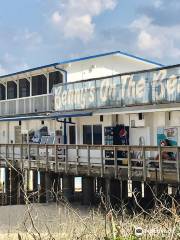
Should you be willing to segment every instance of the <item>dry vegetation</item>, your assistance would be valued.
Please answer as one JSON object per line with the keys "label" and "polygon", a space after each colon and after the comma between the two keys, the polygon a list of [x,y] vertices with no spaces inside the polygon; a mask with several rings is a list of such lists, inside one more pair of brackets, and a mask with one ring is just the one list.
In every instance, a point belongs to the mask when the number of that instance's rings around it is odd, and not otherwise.
{"label": "dry vegetation", "polygon": [[[122,204],[116,211],[101,193],[100,197],[101,203],[99,208],[89,209],[81,207],[77,208],[68,204],[61,195],[57,195],[51,188],[51,194],[56,195],[57,202],[53,204],[39,204],[30,202],[25,191],[26,205],[22,206],[0,206],[0,239],[4,240],[8,239],[17,240],[71,240],[134,240],[138,239],[147,240],[152,239],[157,240],[164,239],[173,240],[180,239],[180,228],[179,205],[174,198],[167,196],[171,203],[169,208],[165,203],[165,201],[160,201],[154,194],[155,207],[150,211],[145,210],[138,204],[138,193],[133,193],[134,201],[139,210],[128,215],[127,206]],[[141,228],[143,233],[137,236],[137,228]]]}
{"label": "dry vegetation", "polygon": [[[121,208],[121,212],[113,210],[109,204],[105,204],[102,199],[101,208],[91,209],[88,210],[84,207],[80,207],[80,210],[70,206],[70,205],[61,199],[57,204],[30,204],[24,205],[24,212],[20,214],[16,227],[9,226],[8,231],[0,235],[0,239],[10,239],[27,240],[31,239],[38,240],[98,240],[102,239],[107,240],[121,240],[150,239],[167,239],[171,240],[180,239],[180,218],[177,213],[178,205],[176,201],[172,199],[173,204],[172,204],[171,208],[167,208],[160,200],[156,199],[156,206],[152,211],[147,212],[139,206],[139,211],[131,215],[127,214],[126,206],[125,205]],[[142,228],[142,235],[138,238],[135,230],[137,227]],[[18,210],[20,206],[13,206],[13,208]],[[134,196],[137,206],[138,204],[135,194]]]}

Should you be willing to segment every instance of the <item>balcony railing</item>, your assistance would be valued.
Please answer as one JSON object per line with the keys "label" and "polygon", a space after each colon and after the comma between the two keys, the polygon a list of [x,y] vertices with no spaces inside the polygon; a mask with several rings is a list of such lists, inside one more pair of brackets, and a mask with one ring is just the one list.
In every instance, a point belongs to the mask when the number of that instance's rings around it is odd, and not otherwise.
{"label": "balcony railing", "polygon": [[43,95],[34,96],[28,97],[20,98],[5,100],[0,101],[0,116],[12,115],[19,114],[25,114],[37,112],[44,112],[53,110],[54,106],[53,94],[45,94]]}
{"label": "balcony railing", "polygon": [[[169,147],[147,146],[126,146],[100,145],[102,146],[94,145],[54,145],[32,144],[0,144],[0,167],[14,166],[20,169],[26,169],[52,171],[80,176],[85,175],[90,175],[98,177],[109,177],[127,180],[142,181],[153,181],[169,183],[180,183],[180,147]],[[118,156],[118,151],[123,151],[127,157],[123,158]]]}

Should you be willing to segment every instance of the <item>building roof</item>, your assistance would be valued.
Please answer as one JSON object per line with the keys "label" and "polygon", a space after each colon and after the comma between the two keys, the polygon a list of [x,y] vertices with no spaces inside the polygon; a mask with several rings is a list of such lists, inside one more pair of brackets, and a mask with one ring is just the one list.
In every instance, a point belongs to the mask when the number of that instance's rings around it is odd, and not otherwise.
{"label": "building roof", "polygon": [[85,57],[71,59],[54,63],[46,65],[40,66],[38,67],[25,70],[12,73],[0,76],[1,80],[3,78],[14,76],[12,75],[27,73],[29,72],[38,70],[47,68],[54,67],[58,65],[62,65],[66,64],[71,63],[88,60],[91,59],[108,56],[111,55],[122,56],[131,58],[135,60],[141,61],[148,64],[152,64],[158,67],[162,67],[165,66],[161,64],[150,60],[148,60],[144,58],[139,57],[131,54],[120,51],[112,51],[114,52],[110,52],[99,54],[93,55]]}

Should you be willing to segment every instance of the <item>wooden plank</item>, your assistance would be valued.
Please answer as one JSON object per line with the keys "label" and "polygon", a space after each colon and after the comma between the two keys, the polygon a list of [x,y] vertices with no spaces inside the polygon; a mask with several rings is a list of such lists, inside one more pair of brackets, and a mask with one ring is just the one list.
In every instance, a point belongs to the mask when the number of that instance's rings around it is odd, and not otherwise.
{"label": "wooden plank", "polygon": [[40,165],[40,159],[39,148],[39,144],[37,147],[37,154],[36,158],[37,164],[37,168],[39,171]]}
{"label": "wooden plank", "polygon": [[128,148],[128,180],[131,180],[132,176],[132,170],[131,159],[130,152],[130,148]]}
{"label": "wooden plank", "polygon": [[48,171],[49,167],[49,155],[48,157],[49,154],[48,149],[48,145],[45,145],[46,161],[46,171]]}
{"label": "wooden plank", "polygon": [[31,147],[30,144],[27,145],[28,149],[28,169],[32,168],[31,167],[31,163],[30,154]]}
{"label": "wooden plank", "polygon": [[91,169],[90,160],[90,146],[88,144],[87,148],[87,152],[88,164],[88,175],[90,175],[90,167]]}
{"label": "wooden plank", "polygon": [[143,180],[146,181],[147,177],[147,171],[146,160],[145,153],[145,149],[146,148],[142,147],[142,151],[143,165]]}
{"label": "wooden plank", "polygon": [[5,153],[5,157],[7,161],[8,158],[8,145],[6,145],[5,148],[6,148]]}
{"label": "wooden plank", "polygon": [[68,145],[65,145],[65,173],[69,172],[68,171]]}
{"label": "wooden plank", "polygon": [[180,180],[180,164],[179,160],[180,162],[179,155],[179,150],[177,147],[176,156],[176,162],[177,176],[177,181],[179,184]]}
{"label": "wooden plank", "polygon": [[21,170],[25,169],[24,168],[23,154],[23,145],[20,145],[20,158],[21,166]]}
{"label": "wooden plank", "polygon": [[117,150],[115,146],[114,149],[114,175],[116,179],[118,175],[118,171],[117,158]]}
{"label": "wooden plank", "polygon": [[79,146],[76,146],[76,175],[78,175],[78,171],[79,159]]}
{"label": "wooden plank", "polygon": [[163,179],[163,174],[162,161],[162,150],[160,146],[158,147],[159,161],[159,180],[162,181]]}
{"label": "wooden plank", "polygon": [[12,146],[12,164],[14,167],[15,161],[15,157],[14,144]]}
{"label": "wooden plank", "polygon": [[101,163],[101,177],[105,176],[104,175],[104,164],[103,153],[103,149],[101,145],[100,149]]}
{"label": "wooden plank", "polygon": [[55,156],[55,172],[58,172],[58,150],[57,145],[54,146]]}

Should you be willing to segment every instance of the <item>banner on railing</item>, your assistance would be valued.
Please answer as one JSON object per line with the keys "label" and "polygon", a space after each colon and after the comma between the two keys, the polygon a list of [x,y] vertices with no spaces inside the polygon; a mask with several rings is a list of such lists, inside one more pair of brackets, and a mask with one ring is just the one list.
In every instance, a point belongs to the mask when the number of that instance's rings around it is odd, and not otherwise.
{"label": "banner on railing", "polygon": [[119,76],[100,79],[77,82],[71,83],[61,84],[54,87],[55,107],[55,111],[67,111],[71,110],[92,109],[100,108],[105,107],[118,107],[134,105],[141,105],[148,104],[161,103],[180,102],[180,67],[173,67],[166,69],[149,71],[145,72]]}

